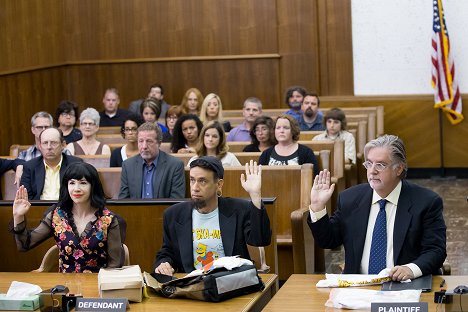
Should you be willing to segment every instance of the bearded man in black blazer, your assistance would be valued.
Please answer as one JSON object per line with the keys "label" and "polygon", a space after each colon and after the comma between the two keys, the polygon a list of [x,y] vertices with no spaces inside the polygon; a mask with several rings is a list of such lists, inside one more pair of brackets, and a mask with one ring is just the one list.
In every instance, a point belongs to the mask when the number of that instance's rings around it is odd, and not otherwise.
{"label": "bearded man in black blazer", "polygon": [[243,199],[222,197],[224,170],[221,162],[218,158],[211,156],[203,156],[190,163],[190,181],[191,201],[183,202],[172,206],[165,210],[164,215],[163,245],[157,254],[153,266],[154,272],[171,276],[175,272],[189,272],[202,267],[221,257],[238,255],[242,258],[250,259],[247,244],[254,246],[268,246],[271,241],[271,230],[269,218],[261,198],[261,167],[252,161],[247,165],[245,174],[241,174],[241,183],[243,187],[249,194],[251,200],[249,201]]}
{"label": "bearded man in black blazer", "polygon": [[[321,248],[335,248],[343,244],[345,251],[345,264],[344,273],[365,274],[376,274],[370,271],[371,262],[381,255],[384,257],[381,269],[390,268],[390,276],[397,281],[416,278],[428,274],[440,274],[440,270],[446,257],[446,227],[443,216],[443,201],[436,193],[405,180],[407,170],[406,155],[404,144],[396,135],[384,135],[367,143],[364,150],[368,183],[355,186],[340,193],[336,210],[333,216],[329,217],[326,212],[325,205],[333,193],[334,185],[330,185],[330,174],[326,169],[315,177],[311,193],[310,215],[308,222],[314,237]],[[384,253],[380,253],[373,248],[374,228],[384,227],[385,238]],[[385,217],[385,226],[378,226],[376,221],[381,211]],[[383,206],[378,204],[383,199]]]}

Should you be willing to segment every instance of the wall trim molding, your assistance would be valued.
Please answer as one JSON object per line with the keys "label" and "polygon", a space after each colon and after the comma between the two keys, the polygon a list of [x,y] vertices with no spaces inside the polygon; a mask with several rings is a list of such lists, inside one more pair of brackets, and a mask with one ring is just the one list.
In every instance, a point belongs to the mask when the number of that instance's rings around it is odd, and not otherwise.
{"label": "wall trim molding", "polygon": [[192,56],[170,57],[146,58],[115,59],[84,60],[74,61],[68,61],[60,63],[54,63],[35,66],[26,67],[19,69],[0,71],[0,76],[3,76],[22,73],[39,70],[50,69],[58,67],[72,66],[91,65],[123,64],[130,63],[147,63],[170,62],[189,62],[231,60],[246,60],[269,59],[280,59],[281,55],[273,53],[274,54],[256,54],[234,55],[224,55],[202,56]]}

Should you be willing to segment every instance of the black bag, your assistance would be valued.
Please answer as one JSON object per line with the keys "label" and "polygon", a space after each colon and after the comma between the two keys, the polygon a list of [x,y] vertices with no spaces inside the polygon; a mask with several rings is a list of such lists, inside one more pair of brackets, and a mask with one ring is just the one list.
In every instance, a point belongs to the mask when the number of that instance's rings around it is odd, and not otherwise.
{"label": "black bag", "polygon": [[168,298],[172,298],[181,297],[214,302],[218,302],[235,297],[263,290],[264,288],[264,283],[258,275],[255,265],[243,265],[243,266],[229,270],[223,268],[214,270],[204,275],[175,279],[169,276],[155,273],[149,274],[145,272],[144,277],[147,285],[155,290],[158,294]]}

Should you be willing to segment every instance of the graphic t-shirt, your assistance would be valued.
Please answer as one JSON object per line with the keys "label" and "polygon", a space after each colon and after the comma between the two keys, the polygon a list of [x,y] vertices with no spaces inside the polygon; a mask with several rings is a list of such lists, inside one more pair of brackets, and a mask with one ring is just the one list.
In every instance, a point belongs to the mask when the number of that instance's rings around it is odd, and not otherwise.
{"label": "graphic t-shirt", "polygon": [[193,249],[194,267],[200,270],[203,266],[208,265],[216,259],[225,256],[221,235],[219,223],[219,211],[217,207],[215,210],[207,214],[200,213],[194,208],[192,212],[192,219]]}
{"label": "graphic t-shirt", "polygon": [[268,165],[272,166],[277,165],[299,165],[299,157],[298,150],[296,150],[293,154],[286,156],[281,156],[276,153],[275,149],[273,149],[271,153],[271,154]]}

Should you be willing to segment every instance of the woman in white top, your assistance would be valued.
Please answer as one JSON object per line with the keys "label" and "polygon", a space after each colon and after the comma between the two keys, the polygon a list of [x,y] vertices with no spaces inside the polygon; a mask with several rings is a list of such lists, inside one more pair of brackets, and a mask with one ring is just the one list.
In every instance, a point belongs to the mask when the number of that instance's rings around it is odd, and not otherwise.
{"label": "woman in white top", "polygon": [[67,145],[67,149],[69,150],[72,155],[110,155],[111,153],[110,147],[106,144],[104,144],[96,140],[96,135],[99,129],[100,116],[96,109],[92,108],[86,108],[80,115],[80,129],[82,133],[82,139],[71,143]]}
{"label": "woman in white top", "polygon": [[355,138],[350,132],[346,131],[347,123],[345,113],[341,109],[337,108],[333,108],[326,112],[323,120],[326,130],[321,134],[316,136],[311,140],[336,140],[340,139],[345,141],[345,162],[355,164],[356,162],[356,151]]}
{"label": "woman in white top", "polygon": [[189,160],[188,165],[194,160],[202,156],[214,156],[220,159],[224,167],[225,166],[241,166],[239,161],[233,153],[228,152],[228,146],[226,142],[226,136],[222,125],[217,121],[210,121],[205,125],[201,131],[200,135],[200,139],[197,145],[196,150],[197,155],[193,157]]}

